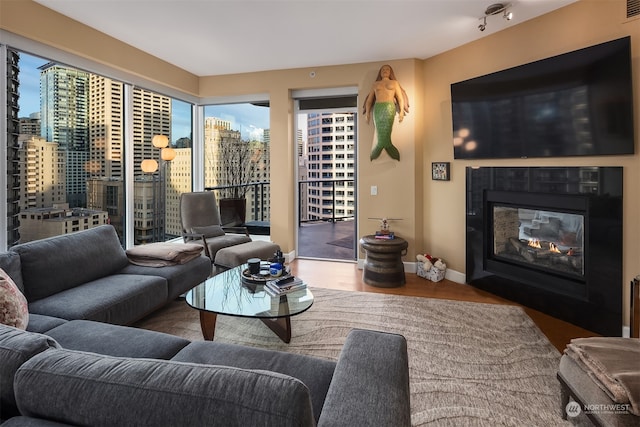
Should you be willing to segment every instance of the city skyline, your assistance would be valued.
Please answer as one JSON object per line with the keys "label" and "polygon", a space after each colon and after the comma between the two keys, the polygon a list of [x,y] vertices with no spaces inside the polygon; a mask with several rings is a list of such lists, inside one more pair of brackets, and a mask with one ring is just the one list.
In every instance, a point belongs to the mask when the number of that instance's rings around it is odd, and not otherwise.
{"label": "city skyline", "polygon": [[[205,105],[205,116],[214,116],[231,122],[233,128],[241,131],[242,138],[246,140],[255,139],[257,135],[261,135],[269,126],[269,120],[268,107],[260,107],[249,104],[225,104],[221,105]],[[20,60],[19,64],[20,70],[19,78],[20,82],[20,97],[18,102],[19,108],[19,117],[28,117],[32,114],[40,112],[40,67],[52,61],[20,51]],[[183,137],[192,138],[191,131],[191,104],[171,97],[172,105],[171,130],[172,143]]]}

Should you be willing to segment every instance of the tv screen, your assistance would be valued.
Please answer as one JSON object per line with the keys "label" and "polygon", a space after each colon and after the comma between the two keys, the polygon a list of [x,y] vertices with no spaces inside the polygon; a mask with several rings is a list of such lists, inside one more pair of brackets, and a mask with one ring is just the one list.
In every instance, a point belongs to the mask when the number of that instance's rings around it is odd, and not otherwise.
{"label": "tv screen", "polygon": [[633,108],[630,37],[626,37],[461,82],[451,84],[454,158],[459,159],[550,157],[634,154]]}

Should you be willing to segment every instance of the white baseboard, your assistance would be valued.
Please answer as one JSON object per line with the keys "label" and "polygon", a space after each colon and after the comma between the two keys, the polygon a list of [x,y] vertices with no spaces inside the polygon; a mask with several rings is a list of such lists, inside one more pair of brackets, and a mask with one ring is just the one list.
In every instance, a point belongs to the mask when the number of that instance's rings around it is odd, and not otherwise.
{"label": "white baseboard", "polygon": [[[466,284],[466,274],[451,269],[447,269],[445,276],[445,278],[451,281],[462,284]],[[406,273],[416,273],[417,269],[416,262],[403,262]],[[357,261],[358,269],[364,269],[364,259],[358,259]]]}
{"label": "white baseboard", "polygon": [[622,337],[627,338],[631,337],[630,336],[630,327],[628,326],[623,326],[622,331]]}

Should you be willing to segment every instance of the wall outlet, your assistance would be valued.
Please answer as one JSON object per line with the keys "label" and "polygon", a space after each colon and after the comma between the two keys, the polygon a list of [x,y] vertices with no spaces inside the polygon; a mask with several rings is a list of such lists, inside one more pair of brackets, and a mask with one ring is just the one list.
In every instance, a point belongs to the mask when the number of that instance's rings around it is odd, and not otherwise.
{"label": "wall outlet", "polygon": [[377,186],[371,186],[371,192],[370,192],[372,196],[376,196],[378,194],[378,190]]}

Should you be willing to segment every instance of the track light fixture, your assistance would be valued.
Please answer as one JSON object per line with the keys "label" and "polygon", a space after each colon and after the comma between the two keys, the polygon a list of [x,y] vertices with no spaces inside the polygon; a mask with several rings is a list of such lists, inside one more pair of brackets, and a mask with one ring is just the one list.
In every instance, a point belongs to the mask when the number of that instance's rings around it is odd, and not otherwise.
{"label": "track light fixture", "polygon": [[486,16],[482,18],[480,18],[484,21],[478,27],[478,28],[481,32],[485,30],[486,28],[486,24],[487,24],[486,20]]}
{"label": "track light fixture", "polygon": [[487,17],[497,15],[502,13],[503,19],[510,21],[513,17],[513,13],[509,9],[512,5],[509,3],[496,3],[487,7],[485,11],[485,15],[483,17],[479,18],[482,22],[478,25],[478,29],[483,32],[486,28],[487,22]]}

